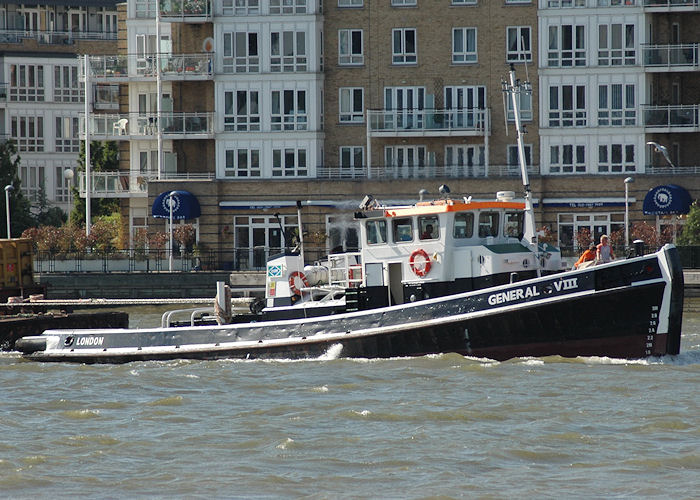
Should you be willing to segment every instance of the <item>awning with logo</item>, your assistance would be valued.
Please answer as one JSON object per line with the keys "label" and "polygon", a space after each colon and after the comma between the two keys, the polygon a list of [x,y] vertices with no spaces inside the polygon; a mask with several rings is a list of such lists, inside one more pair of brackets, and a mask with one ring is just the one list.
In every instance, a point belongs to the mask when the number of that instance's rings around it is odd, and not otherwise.
{"label": "awning with logo", "polygon": [[686,189],[680,186],[671,184],[657,186],[649,190],[645,197],[643,204],[643,213],[648,215],[688,214],[692,200],[690,195]]}
{"label": "awning with logo", "polygon": [[[172,197],[173,204],[172,209],[173,219],[181,220],[182,219],[193,219],[199,217],[201,213],[200,205],[197,199],[192,193],[182,190],[177,190]],[[169,196],[172,191],[166,191],[157,196],[152,206],[152,216],[158,218],[170,218],[170,213]]]}

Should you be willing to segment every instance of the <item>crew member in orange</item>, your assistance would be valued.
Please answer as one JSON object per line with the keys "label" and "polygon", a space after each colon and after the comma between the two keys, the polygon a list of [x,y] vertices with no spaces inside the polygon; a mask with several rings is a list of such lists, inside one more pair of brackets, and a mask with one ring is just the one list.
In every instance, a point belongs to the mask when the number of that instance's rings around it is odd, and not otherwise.
{"label": "crew member in orange", "polygon": [[583,253],[574,265],[574,269],[578,269],[580,265],[586,262],[592,261],[596,259],[596,245],[592,242],[589,246],[587,250]]}

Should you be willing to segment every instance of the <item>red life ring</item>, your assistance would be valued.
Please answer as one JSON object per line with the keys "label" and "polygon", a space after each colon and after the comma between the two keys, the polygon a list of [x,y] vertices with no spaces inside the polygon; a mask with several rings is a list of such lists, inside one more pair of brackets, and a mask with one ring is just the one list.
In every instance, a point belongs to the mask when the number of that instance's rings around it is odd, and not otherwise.
{"label": "red life ring", "polygon": [[[409,260],[409,264],[411,269],[417,276],[422,277],[426,275],[430,272],[431,266],[431,262],[429,257],[427,253],[422,249],[418,249],[411,254]],[[420,257],[417,261],[416,257]]]}
{"label": "red life ring", "polygon": [[303,272],[297,271],[291,272],[288,279],[289,287],[292,293],[296,295],[301,295],[300,291],[295,282],[296,278],[300,279],[304,287],[309,287],[309,283],[306,277]]}

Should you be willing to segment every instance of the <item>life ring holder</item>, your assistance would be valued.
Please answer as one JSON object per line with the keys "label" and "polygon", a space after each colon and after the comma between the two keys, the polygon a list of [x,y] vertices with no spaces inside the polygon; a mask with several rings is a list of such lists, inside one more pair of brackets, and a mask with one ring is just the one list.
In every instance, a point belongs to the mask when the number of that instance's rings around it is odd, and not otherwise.
{"label": "life ring holder", "polygon": [[[429,273],[431,269],[431,262],[429,257],[427,253],[422,249],[418,249],[411,253],[409,260],[409,264],[412,271],[419,277],[423,277]],[[422,261],[416,262],[416,257],[422,257]]]}
{"label": "life ring holder", "polygon": [[304,287],[309,287],[309,283],[306,277],[303,272],[299,271],[295,271],[291,273],[290,272],[288,280],[290,291],[295,295],[301,295],[301,293],[295,282],[296,278],[298,278],[301,280]]}

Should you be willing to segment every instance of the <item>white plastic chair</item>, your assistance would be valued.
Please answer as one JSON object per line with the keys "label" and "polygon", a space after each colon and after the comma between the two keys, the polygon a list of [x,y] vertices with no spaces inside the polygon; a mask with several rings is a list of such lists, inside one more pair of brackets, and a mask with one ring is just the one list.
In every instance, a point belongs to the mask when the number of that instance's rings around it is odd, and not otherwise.
{"label": "white plastic chair", "polygon": [[128,122],[128,119],[124,118],[122,118],[113,124],[113,135],[127,135],[127,130],[126,130]]}

